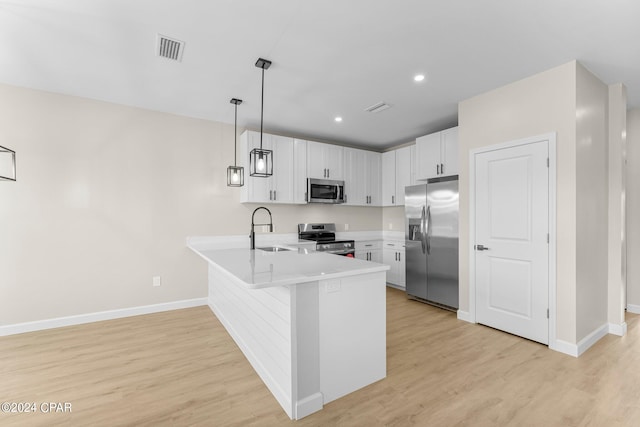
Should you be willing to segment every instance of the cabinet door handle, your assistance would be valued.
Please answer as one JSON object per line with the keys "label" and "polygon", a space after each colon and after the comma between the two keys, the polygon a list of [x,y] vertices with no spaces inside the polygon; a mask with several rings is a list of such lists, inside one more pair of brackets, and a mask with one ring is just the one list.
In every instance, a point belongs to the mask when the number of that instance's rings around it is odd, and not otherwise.
{"label": "cabinet door handle", "polygon": [[441,174],[444,174],[444,164],[442,163],[441,162],[440,167]]}
{"label": "cabinet door handle", "polygon": [[437,164],[437,175],[441,174],[440,173],[440,166],[441,165]]}
{"label": "cabinet door handle", "polygon": [[327,169],[327,177],[330,178],[330,169]]}
{"label": "cabinet door handle", "polygon": [[271,189],[269,192],[269,200],[272,200],[272,193],[273,193]]}
{"label": "cabinet door handle", "polygon": [[401,254],[402,253],[398,252],[398,261],[401,262]]}
{"label": "cabinet door handle", "polygon": [[273,198],[274,202],[276,199],[277,201],[276,190],[273,190]]}
{"label": "cabinet door handle", "polygon": [[395,204],[395,196],[392,196],[392,202],[390,203]]}

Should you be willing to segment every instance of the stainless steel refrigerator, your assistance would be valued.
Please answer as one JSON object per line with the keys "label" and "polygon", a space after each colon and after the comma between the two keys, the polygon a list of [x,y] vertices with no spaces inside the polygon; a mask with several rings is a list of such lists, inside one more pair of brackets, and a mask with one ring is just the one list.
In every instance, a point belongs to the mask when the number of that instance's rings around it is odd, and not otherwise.
{"label": "stainless steel refrigerator", "polygon": [[408,186],[405,191],[405,212],[406,292],[409,297],[452,309],[458,309],[458,214],[459,210],[458,179],[454,177],[436,178],[427,181],[427,184]]}

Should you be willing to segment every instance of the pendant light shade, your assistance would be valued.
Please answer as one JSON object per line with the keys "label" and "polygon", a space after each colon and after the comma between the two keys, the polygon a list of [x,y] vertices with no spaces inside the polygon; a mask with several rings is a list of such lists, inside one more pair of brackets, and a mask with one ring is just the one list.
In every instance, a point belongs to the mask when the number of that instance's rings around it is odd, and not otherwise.
{"label": "pendant light shade", "polygon": [[234,98],[230,102],[235,105],[235,115],[234,138],[234,165],[227,168],[227,186],[234,187],[240,187],[244,185],[244,168],[237,165],[237,155],[236,157],[237,149],[237,109],[238,105],[242,103],[242,100]]}
{"label": "pendant light shade", "polygon": [[13,150],[0,146],[0,181],[16,181],[16,154]]}
{"label": "pendant light shade", "polygon": [[244,184],[244,168],[239,166],[229,166],[227,169],[227,185],[231,187],[242,187]]}
{"label": "pendant light shade", "polygon": [[272,62],[260,57],[255,64],[255,66],[262,69],[262,81],[261,104],[261,116],[260,139],[260,148],[253,149],[250,153],[250,175],[256,177],[268,177],[273,175],[273,154],[272,150],[263,149],[263,123],[264,101],[264,71],[270,67]]}

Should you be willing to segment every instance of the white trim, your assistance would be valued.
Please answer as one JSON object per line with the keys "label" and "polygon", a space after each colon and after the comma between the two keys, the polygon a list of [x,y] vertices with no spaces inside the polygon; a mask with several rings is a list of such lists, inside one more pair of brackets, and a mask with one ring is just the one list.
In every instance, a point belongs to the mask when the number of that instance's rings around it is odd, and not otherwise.
{"label": "white trim", "polygon": [[627,310],[628,312],[636,314],[640,314],[640,305],[628,304],[627,305]]}
{"label": "white trim", "polygon": [[555,351],[569,355],[575,357],[579,357],[578,350],[578,345],[574,344],[561,340],[557,340],[553,341],[550,341],[549,346],[550,349]]}
{"label": "white trim", "polygon": [[560,340],[556,340],[554,343],[549,345],[549,348],[556,351],[567,354],[574,357],[578,357],[586,351],[598,341],[609,333],[609,324],[603,324],[602,326],[596,329],[577,343],[577,345]]}
{"label": "white trim", "polygon": [[557,231],[557,224],[556,220],[557,212],[557,163],[556,140],[556,132],[547,135],[548,139],[549,172],[548,179],[548,206],[549,212],[548,225],[549,229],[548,268],[549,296],[548,294],[549,314],[549,324],[548,343],[555,342],[557,335]]}
{"label": "white trim", "polygon": [[626,322],[621,323],[623,324],[617,324],[609,323],[608,326],[608,333],[619,336],[625,336],[627,332],[627,326]]}
{"label": "white trim", "polygon": [[581,355],[598,341],[609,333],[609,324],[604,324],[598,328],[593,331],[588,335],[578,342],[577,349],[578,347],[578,356]]}
{"label": "white trim", "polygon": [[404,286],[389,282],[385,282],[386,286],[392,288],[397,289],[402,291],[406,291],[406,286]]}
{"label": "white trim", "polygon": [[469,265],[468,272],[468,281],[469,285],[468,294],[469,307],[468,312],[469,323],[476,323],[476,292],[475,275],[476,269],[474,243],[476,234],[475,227],[475,222],[476,212],[475,208],[476,202],[475,198],[476,190],[475,179],[476,173],[475,162],[476,150],[471,150],[469,158],[469,189],[468,206],[469,216],[468,253],[469,251],[468,260]]}
{"label": "white trim", "polygon": [[477,154],[546,141],[548,145],[549,168],[548,177],[548,204],[549,214],[548,223],[550,239],[548,251],[549,261],[548,279],[549,293],[548,299],[549,309],[549,325],[548,340],[550,348],[568,354],[572,354],[559,349],[571,344],[556,340],[557,318],[557,301],[556,297],[557,287],[556,279],[557,235],[556,218],[557,214],[556,199],[557,184],[556,139],[556,132],[549,133],[478,148],[470,151],[469,162],[469,249],[469,306],[468,317],[462,319],[476,324],[476,306],[475,261],[474,243],[475,237],[475,158]]}
{"label": "white trim", "polygon": [[476,323],[474,319],[472,319],[471,314],[467,311],[458,310],[457,313],[457,317],[460,321],[461,320],[471,323]]}
{"label": "white trim", "polygon": [[297,420],[305,417],[311,414],[319,411],[323,409],[323,404],[324,400],[323,396],[321,392],[318,392],[299,400],[295,404],[295,419]]}
{"label": "white trim", "polygon": [[9,325],[0,326],[0,336],[5,336],[23,333],[43,330],[115,319],[134,316],[181,309],[207,305],[207,298],[197,298],[195,299],[185,300],[142,306],[120,309],[77,315]]}

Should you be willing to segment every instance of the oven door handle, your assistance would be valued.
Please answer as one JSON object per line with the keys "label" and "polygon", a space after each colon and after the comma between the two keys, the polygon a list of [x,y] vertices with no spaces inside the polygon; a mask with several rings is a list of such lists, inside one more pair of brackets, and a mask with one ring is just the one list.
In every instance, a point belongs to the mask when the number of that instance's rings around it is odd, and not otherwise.
{"label": "oven door handle", "polygon": [[320,251],[320,252],[325,253],[340,255],[342,255],[355,254],[355,250],[328,250],[324,251]]}

